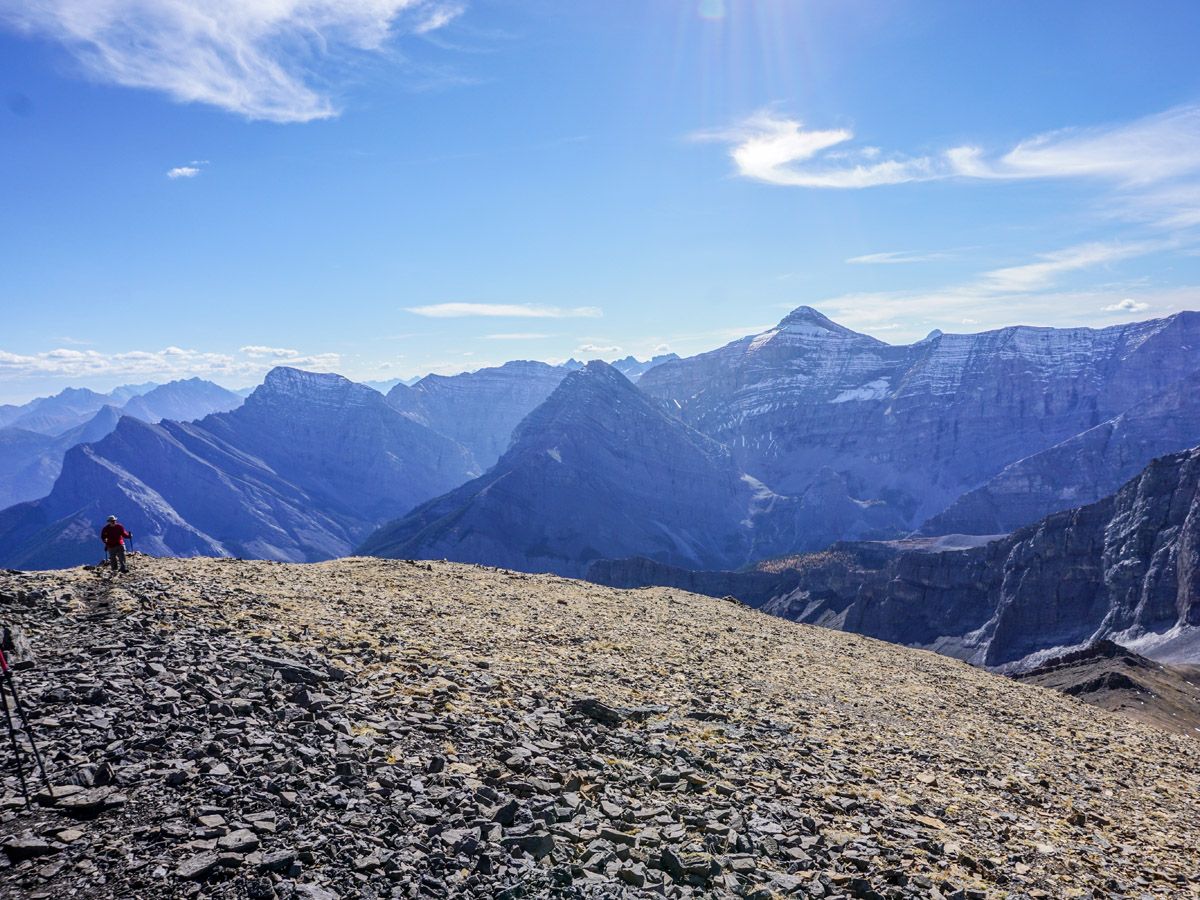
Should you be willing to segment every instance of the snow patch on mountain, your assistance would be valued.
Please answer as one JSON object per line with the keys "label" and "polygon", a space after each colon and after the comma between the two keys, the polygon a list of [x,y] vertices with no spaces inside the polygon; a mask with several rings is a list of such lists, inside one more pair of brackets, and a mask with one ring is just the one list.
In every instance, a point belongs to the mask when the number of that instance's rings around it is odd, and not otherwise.
{"label": "snow patch on mountain", "polygon": [[842,391],[830,402],[835,403],[842,403],[856,401],[868,401],[886,398],[891,389],[890,379],[884,378],[879,378],[859,387]]}

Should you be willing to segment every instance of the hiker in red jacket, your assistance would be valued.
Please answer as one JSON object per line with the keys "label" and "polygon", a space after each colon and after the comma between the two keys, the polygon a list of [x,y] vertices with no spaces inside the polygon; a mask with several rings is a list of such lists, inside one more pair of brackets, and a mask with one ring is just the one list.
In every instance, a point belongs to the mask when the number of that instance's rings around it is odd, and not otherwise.
{"label": "hiker in red jacket", "polygon": [[132,539],[132,535],[120,524],[115,516],[109,515],[106,524],[100,532],[100,536],[104,544],[112,569],[127,573],[126,558],[124,544],[126,538]]}

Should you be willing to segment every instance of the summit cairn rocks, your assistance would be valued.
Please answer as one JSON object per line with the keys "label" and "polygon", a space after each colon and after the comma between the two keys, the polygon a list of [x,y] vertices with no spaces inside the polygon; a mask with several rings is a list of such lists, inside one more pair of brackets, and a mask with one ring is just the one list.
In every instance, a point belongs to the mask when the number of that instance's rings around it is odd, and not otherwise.
{"label": "summit cairn rocks", "polygon": [[1200,741],[1165,733],[948,659],[769,617],[725,602],[665,589],[623,592],[559,578],[452,564],[352,559],[306,566],[205,559],[143,559],[129,578],[115,584],[89,569],[0,576],[0,592],[38,598],[6,613],[28,638],[35,665],[17,674],[56,790],[26,813],[9,767],[0,798],[0,897],[409,898],[883,898],[887,900],[1043,900],[1072,897],[1200,898],[1196,779]]}

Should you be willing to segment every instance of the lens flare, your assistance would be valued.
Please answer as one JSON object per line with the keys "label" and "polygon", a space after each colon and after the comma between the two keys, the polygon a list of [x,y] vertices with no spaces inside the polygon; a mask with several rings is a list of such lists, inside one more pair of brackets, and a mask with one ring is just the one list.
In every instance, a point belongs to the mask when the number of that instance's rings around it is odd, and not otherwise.
{"label": "lens flare", "polygon": [[699,14],[702,18],[710,20],[720,20],[724,18],[726,14],[726,5],[725,0],[700,0],[698,8]]}

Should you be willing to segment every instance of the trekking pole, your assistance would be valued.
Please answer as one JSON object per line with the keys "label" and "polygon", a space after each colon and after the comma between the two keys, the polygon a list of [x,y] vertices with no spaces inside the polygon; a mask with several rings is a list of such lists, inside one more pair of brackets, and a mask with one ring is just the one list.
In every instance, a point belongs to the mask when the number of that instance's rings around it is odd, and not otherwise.
{"label": "trekking pole", "polygon": [[18,693],[11,668],[1,647],[0,649],[0,678],[4,682],[0,687],[0,699],[3,703],[5,717],[14,751],[14,758],[27,808],[29,804],[29,796],[22,770],[16,732],[5,694],[5,689],[12,695],[13,705],[22,724],[38,770],[41,775],[43,783],[53,800],[54,794],[41,756],[35,741],[32,727]]}
{"label": "trekking pole", "polygon": [[3,708],[3,713],[6,723],[14,756],[14,764],[18,778],[22,795],[27,809],[30,807],[30,799],[21,761],[20,750],[15,728],[10,711],[5,687],[0,683],[0,704]]}

